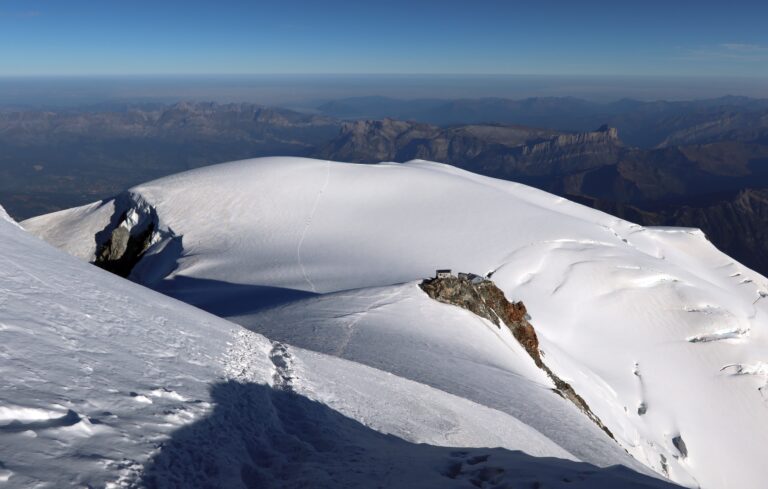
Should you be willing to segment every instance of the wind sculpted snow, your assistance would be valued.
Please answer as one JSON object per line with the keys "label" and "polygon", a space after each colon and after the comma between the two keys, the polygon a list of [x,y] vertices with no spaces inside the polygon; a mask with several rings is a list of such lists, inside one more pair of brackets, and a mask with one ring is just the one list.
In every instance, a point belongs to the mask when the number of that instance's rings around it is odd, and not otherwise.
{"label": "wind sculpted snow", "polygon": [[[768,280],[717,251],[697,229],[644,228],[522,185],[483,177],[440,164],[418,161],[401,164],[357,165],[293,158],[266,158],[209,167],[150,182],[128,191],[157,212],[160,227],[182,236],[182,248],[172,272],[153,287],[234,320],[270,338],[365,364],[502,412],[530,426],[578,458],[600,466],[619,462],[625,450],[641,465],[684,485],[706,488],[762,488],[768,448],[752,441],[768,437],[768,406],[765,375],[756,366],[768,361]],[[469,312],[428,300],[415,285],[439,267],[483,275],[489,273],[510,300],[522,300],[528,308],[548,368],[574,388],[617,439],[617,443],[582,422],[578,410],[556,400],[549,383],[520,349]],[[43,216],[23,223],[28,230],[87,260],[93,260],[93,235],[108,225],[107,203]],[[227,298],[234,289],[242,300]]]}
{"label": "wind sculpted snow", "polygon": [[611,487],[664,488],[669,484],[620,467],[605,469],[586,464],[531,427],[508,414],[360,364],[274,342],[233,324],[87,265],[46,245],[4,218],[0,222],[0,487],[19,488],[97,487],[101,488],[312,487],[465,487],[469,484],[547,484],[556,487]]}

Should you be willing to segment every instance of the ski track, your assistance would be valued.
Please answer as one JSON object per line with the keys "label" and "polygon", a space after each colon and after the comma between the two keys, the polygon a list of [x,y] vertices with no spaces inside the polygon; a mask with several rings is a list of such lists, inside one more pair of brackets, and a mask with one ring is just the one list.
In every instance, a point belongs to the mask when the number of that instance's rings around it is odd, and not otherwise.
{"label": "ski track", "polygon": [[302,260],[301,251],[303,245],[315,214],[319,206],[322,197],[328,186],[330,181],[331,165],[331,161],[326,161],[326,177],[324,183],[316,196],[314,203],[306,222],[297,246],[297,261],[304,279],[309,286],[312,292],[317,292],[316,286],[309,277]]}
{"label": "ski track", "polygon": [[346,326],[347,333],[344,339],[340,345],[336,354],[335,355],[342,358],[355,332],[356,325],[370,312],[389,303],[390,300],[400,294],[400,288],[397,288],[396,290],[389,294],[384,295],[379,299],[371,304],[364,310],[357,313],[355,318]]}

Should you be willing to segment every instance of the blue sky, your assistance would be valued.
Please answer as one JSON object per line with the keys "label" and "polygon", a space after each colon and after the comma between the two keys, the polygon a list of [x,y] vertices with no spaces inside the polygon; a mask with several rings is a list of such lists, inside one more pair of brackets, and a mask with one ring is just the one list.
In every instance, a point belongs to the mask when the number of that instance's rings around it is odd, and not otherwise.
{"label": "blue sky", "polygon": [[330,0],[234,1],[0,0],[0,75],[185,74],[280,73],[401,73],[621,75],[686,75],[768,77],[768,2],[718,1],[568,1],[410,0],[346,1]]}

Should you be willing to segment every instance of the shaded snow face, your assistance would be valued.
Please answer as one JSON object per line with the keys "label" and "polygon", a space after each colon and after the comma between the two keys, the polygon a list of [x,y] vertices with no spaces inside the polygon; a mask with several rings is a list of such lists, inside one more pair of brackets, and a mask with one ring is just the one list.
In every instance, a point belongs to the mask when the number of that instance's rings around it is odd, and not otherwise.
{"label": "shaded snow face", "polygon": [[[215,385],[211,395],[216,407],[209,416],[177,431],[158,454],[151,459],[139,483],[148,487],[163,488],[167,487],[290,488],[386,487],[443,488],[539,486],[557,488],[669,488],[678,487],[651,477],[640,475],[620,466],[602,469],[588,464],[565,460],[533,457],[525,453],[494,448],[454,448],[411,443],[392,435],[380,433],[322,404],[292,392],[257,384],[229,382]],[[210,444],[207,440],[223,440],[223,444]]]}
{"label": "shaded snow face", "polygon": [[[290,158],[235,162],[197,170],[142,185],[132,190],[156,210],[160,223],[185,238],[175,269],[156,288],[235,320],[274,338],[285,338],[312,349],[353,359],[501,410],[497,384],[478,378],[476,384],[462,380],[466,372],[483,370],[474,366],[505,365],[499,376],[523,375],[530,383],[543,382],[511,352],[490,357],[467,342],[449,342],[432,318],[445,317],[408,294],[396,294],[394,284],[419,280],[445,267],[484,275],[489,272],[508,298],[526,302],[546,362],[556,375],[571,384],[627,451],[648,467],[681,483],[706,487],[762,487],[767,448],[752,444],[755,437],[768,438],[763,364],[767,355],[768,281],[715,250],[697,230],[643,228],[522,185],[485,178],[442,165],[424,162],[364,166]],[[91,206],[26,221],[25,227],[81,257],[93,233],[105,227],[105,210]],[[468,317],[448,312],[456,321],[454,334],[466,335]],[[515,404],[507,413],[522,418],[530,411]],[[436,364],[419,364],[420,355],[435,358]],[[362,294],[342,292],[362,287]],[[265,306],[282,306],[265,313]],[[525,421],[536,425],[536,415]]]}
{"label": "shaded snow face", "polygon": [[2,206],[0,206],[0,221],[4,221],[11,224],[18,226],[18,225],[15,220],[14,220],[10,217]]}

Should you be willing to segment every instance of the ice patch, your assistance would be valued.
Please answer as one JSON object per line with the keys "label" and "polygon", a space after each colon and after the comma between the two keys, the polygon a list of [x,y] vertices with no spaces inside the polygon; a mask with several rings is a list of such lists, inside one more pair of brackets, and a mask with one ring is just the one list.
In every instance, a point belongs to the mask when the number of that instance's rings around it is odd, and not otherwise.
{"label": "ice patch", "polygon": [[173,425],[186,425],[194,421],[197,417],[195,413],[193,412],[181,409],[165,415],[164,419],[169,423]]}
{"label": "ice patch", "polygon": [[96,427],[86,418],[81,418],[80,421],[69,426],[64,426],[56,429],[59,435],[64,435],[68,437],[87,438],[93,435],[96,429]]}
{"label": "ice patch", "polygon": [[644,277],[637,278],[632,281],[633,285],[643,288],[648,288],[657,286],[665,283],[674,282],[678,282],[679,279],[671,275],[661,273],[663,274],[657,274],[651,275]]}
{"label": "ice patch", "polygon": [[23,334],[28,335],[34,334],[30,329],[23,327],[17,326],[12,324],[4,323],[0,322],[0,332],[11,332]]}
{"label": "ice patch", "polygon": [[731,328],[729,329],[725,329],[706,334],[691,336],[686,340],[692,343],[704,343],[708,342],[732,339],[738,339],[748,334],[750,329],[742,328]]}
{"label": "ice patch", "polygon": [[137,392],[131,392],[130,395],[136,402],[147,404],[152,404],[153,402],[150,398],[144,395],[136,393]]}
{"label": "ice patch", "polygon": [[14,422],[31,422],[46,421],[59,418],[67,414],[67,410],[54,410],[8,405],[4,406],[0,406],[0,424],[6,424]]}
{"label": "ice patch", "polygon": [[168,399],[177,401],[182,402],[186,402],[188,399],[175,391],[165,388],[153,389],[149,394],[153,397]]}
{"label": "ice patch", "polygon": [[64,413],[51,412],[46,410],[27,408],[7,410],[5,414],[7,416],[5,424],[0,424],[0,434],[5,433],[21,433],[29,431],[57,429],[69,427],[78,423],[83,419],[75,412],[69,409]]}
{"label": "ice patch", "polygon": [[686,312],[707,314],[708,315],[721,312],[721,307],[707,304],[696,306],[687,306],[682,309]]}
{"label": "ice patch", "polygon": [[754,375],[768,378],[768,363],[760,361],[750,365],[740,364],[733,364],[727,365],[721,368],[721,371],[734,375]]}

